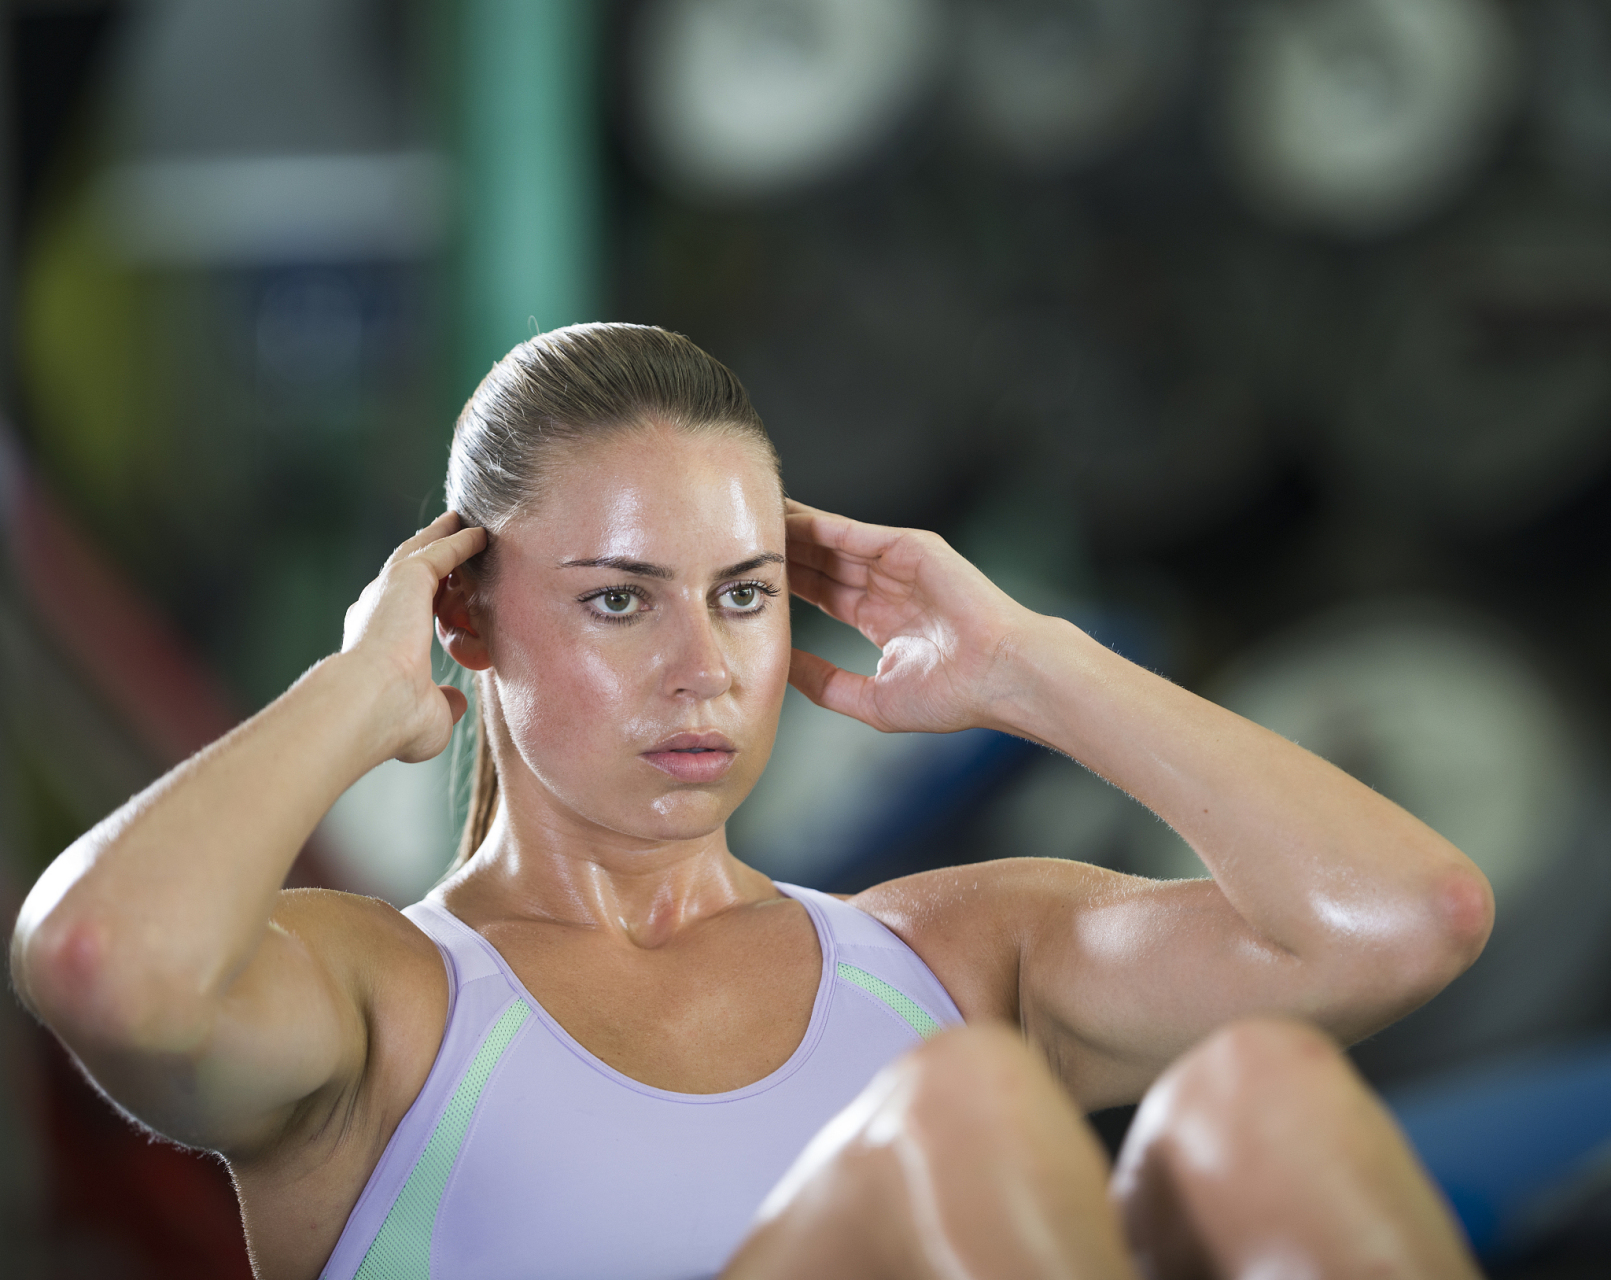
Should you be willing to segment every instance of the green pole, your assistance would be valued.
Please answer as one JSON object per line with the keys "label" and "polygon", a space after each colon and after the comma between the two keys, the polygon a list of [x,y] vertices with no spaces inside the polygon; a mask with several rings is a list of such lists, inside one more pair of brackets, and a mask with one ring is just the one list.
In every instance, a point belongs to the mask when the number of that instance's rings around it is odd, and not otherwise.
{"label": "green pole", "polygon": [[[597,85],[599,4],[594,0],[458,0],[441,14],[458,21],[447,43],[457,73],[451,80],[456,101],[459,331],[453,362],[451,416],[498,358],[535,332],[600,317],[600,97]],[[454,830],[463,828],[473,734],[457,734],[451,798]]]}
{"label": "green pole", "polygon": [[466,394],[499,357],[535,332],[598,318],[600,237],[597,5],[591,0],[462,0],[462,141],[459,194],[462,223],[465,378],[461,394]]}

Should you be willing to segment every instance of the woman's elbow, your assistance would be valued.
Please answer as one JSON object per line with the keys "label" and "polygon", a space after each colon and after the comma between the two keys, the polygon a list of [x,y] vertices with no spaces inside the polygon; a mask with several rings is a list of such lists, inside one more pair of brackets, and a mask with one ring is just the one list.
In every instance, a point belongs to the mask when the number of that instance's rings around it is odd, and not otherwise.
{"label": "woman's elbow", "polygon": [[34,922],[20,922],[11,942],[12,983],[24,1005],[73,1047],[170,1052],[198,1038],[206,1015],[202,1001],[187,993],[120,954],[108,923],[95,917],[58,911]]}
{"label": "woman's elbow", "polygon": [[1362,948],[1353,967],[1357,984],[1371,1005],[1384,1001],[1392,1006],[1394,1019],[1431,1000],[1472,965],[1485,947],[1493,926],[1494,902],[1488,879],[1470,862],[1440,871],[1382,915],[1382,928],[1373,945]]}
{"label": "woman's elbow", "polygon": [[1431,912],[1434,923],[1436,957],[1447,974],[1439,986],[1439,990],[1469,968],[1481,954],[1492,932],[1495,909],[1493,893],[1488,879],[1475,865],[1468,862],[1465,866],[1452,870],[1437,883],[1432,894]]}
{"label": "woman's elbow", "polygon": [[1461,863],[1440,869],[1412,888],[1316,903],[1324,942],[1314,973],[1321,986],[1315,995],[1348,1040],[1400,1018],[1434,997],[1465,971],[1482,952],[1493,926],[1493,894],[1484,874],[1463,858]]}
{"label": "woman's elbow", "polygon": [[106,1024],[124,1009],[108,989],[110,969],[106,931],[94,920],[57,911],[35,920],[21,919],[11,941],[11,973],[13,986],[24,1005],[49,1026],[65,1034],[70,1026],[99,1031],[98,1039],[114,1039],[116,1028]]}

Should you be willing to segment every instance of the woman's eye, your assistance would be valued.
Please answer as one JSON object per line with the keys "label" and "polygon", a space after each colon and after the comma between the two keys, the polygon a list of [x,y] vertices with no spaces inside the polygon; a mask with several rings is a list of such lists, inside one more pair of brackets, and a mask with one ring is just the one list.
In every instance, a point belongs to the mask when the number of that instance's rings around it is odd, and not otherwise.
{"label": "woman's eye", "polygon": [[637,612],[640,603],[637,596],[630,592],[612,590],[603,592],[595,598],[604,612],[616,616],[624,616]]}
{"label": "woman's eye", "polygon": [[729,608],[741,611],[753,611],[758,605],[761,599],[761,592],[756,586],[747,584],[733,587],[723,592],[721,598]]}

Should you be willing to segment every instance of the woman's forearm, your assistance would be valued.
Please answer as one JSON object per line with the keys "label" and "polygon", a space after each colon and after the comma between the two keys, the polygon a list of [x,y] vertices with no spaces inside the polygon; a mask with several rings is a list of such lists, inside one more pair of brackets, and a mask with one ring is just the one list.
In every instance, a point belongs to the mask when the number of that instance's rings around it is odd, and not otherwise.
{"label": "woman's forearm", "polygon": [[1062,620],[1037,618],[1002,647],[991,717],[998,726],[1064,751],[1125,790],[1168,822],[1198,853],[1237,912],[1266,940],[1306,959],[1338,951],[1425,951],[1427,963],[1468,964],[1486,937],[1492,904],[1485,878],[1460,851],[1405,811],[1333,766],[1277,735],[1122,659]]}
{"label": "woman's forearm", "polygon": [[94,1039],[132,1043],[155,1051],[186,1038],[258,949],[286,872],[317,823],[344,789],[397,748],[385,739],[382,678],[348,654],[323,661],[267,709],[159,780],[74,843],[48,869],[24,902],[12,944],[13,981],[24,1000],[53,1023],[68,1023]]}

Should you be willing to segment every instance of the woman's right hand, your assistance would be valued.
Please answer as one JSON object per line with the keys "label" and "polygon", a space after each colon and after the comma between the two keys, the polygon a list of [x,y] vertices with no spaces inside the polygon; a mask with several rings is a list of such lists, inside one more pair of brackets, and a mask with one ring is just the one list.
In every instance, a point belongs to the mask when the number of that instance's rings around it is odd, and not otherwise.
{"label": "woman's right hand", "polygon": [[436,685],[432,668],[433,602],[446,576],[487,546],[487,532],[481,527],[461,528],[458,514],[449,511],[399,546],[346,614],[342,652],[381,680],[381,729],[391,757],[413,763],[434,757],[447,746],[453,727],[468,708],[464,693],[451,685]]}

